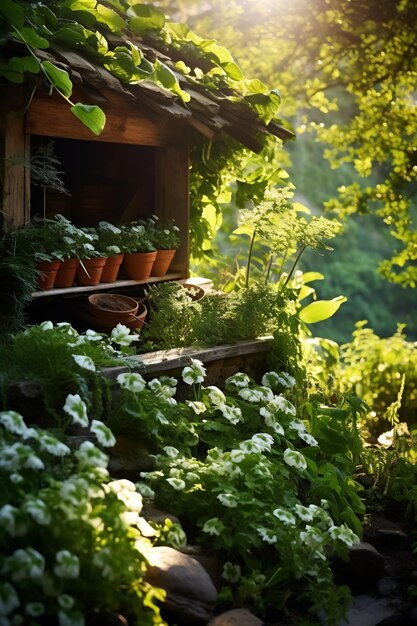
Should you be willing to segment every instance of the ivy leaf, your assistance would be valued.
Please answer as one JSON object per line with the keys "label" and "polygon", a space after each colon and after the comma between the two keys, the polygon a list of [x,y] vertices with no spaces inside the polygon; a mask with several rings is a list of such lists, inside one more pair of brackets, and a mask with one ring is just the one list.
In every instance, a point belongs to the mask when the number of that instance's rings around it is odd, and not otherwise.
{"label": "ivy leaf", "polygon": [[66,0],[64,4],[68,8],[72,11],[83,11],[87,10],[95,9],[97,4],[96,0]]}
{"label": "ivy leaf", "polygon": [[98,21],[105,24],[112,32],[117,32],[121,30],[125,27],[125,23],[124,19],[120,16],[113,10],[99,3],[96,8]]}
{"label": "ivy leaf", "polygon": [[242,80],[243,76],[242,72],[239,67],[235,62],[228,62],[226,63],[222,63],[221,66],[229,77],[233,80],[238,81]]}
{"label": "ivy leaf", "polygon": [[39,36],[33,28],[29,27],[25,27],[20,29],[18,33],[13,33],[14,35],[23,40],[26,44],[32,48],[37,49],[45,49],[49,47],[48,40],[43,37]]}
{"label": "ivy leaf", "polygon": [[299,316],[302,321],[306,324],[316,323],[327,319],[334,315],[342,304],[347,301],[347,298],[343,296],[339,296],[330,300],[320,300],[309,304],[300,311]]}
{"label": "ivy leaf", "polygon": [[0,14],[4,16],[9,23],[14,27],[19,29],[23,27],[25,19],[24,10],[22,6],[12,0],[1,0],[0,5]]}
{"label": "ivy leaf", "polygon": [[166,88],[180,96],[184,102],[188,102],[191,99],[188,93],[182,90],[176,77],[174,72],[166,65],[157,60],[156,60],[154,64],[156,78],[160,82],[162,86]]}
{"label": "ivy leaf", "polygon": [[48,61],[42,61],[41,66],[44,72],[54,88],[56,89],[66,97],[70,97],[72,92],[72,83],[67,72],[60,69]]}
{"label": "ivy leaf", "polygon": [[164,13],[152,6],[142,4],[138,4],[131,7],[137,17],[131,18],[129,24],[131,29],[134,33],[139,35],[147,31],[152,30],[160,31],[165,26],[165,18]]}
{"label": "ivy leaf", "polygon": [[72,113],[86,126],[96,135],[100,135],[106,123],[106,117],[101,108],[95,105],[88,105],[80,103],[76,103],[71,109]]}
{"label": "ivy leaf", "polygon": [[74,44],[83,43],[85,40],[85,30],[80,24],[73,23],[58,29],[53,35],[53,41],[59,41],[65,43]]}
{"label": "ivy leaf", "polygon": [[29,72],[35,74],[41,70],[38,62],[31,54],[23,57],[13,57],[9,60],[8,64],[0,68],[0,75],[2,75],[11,82],[18,83],[22,83],[24,79],[24,73]]}

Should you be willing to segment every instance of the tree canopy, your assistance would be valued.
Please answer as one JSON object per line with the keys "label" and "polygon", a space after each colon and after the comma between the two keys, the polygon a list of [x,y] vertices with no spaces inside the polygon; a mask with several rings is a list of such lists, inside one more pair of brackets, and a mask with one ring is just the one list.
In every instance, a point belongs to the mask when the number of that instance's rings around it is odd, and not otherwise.
{"label": "tree canopy", "polygon": [[417,5],[414,0],[279,0],[234,0],[226,4],[216,0],[202,3],[190,0],[169,0],[160,4],[196,28],[217,37],[231,49],[241,66],[271,85],[279,85],[283,103],[283,115],[294,115],[298,132],[313,131],[322,143],[325,155],[334,169],[348,162],[353,164],[360,180],[340,186],[338,197],[329,200],[326,206],[341,215],[372,212],[381,219],[392,236],[393,257],[380,263],[380,271],[385,278],[406,286],[415,286],[417,279],[417,234],[414,223],[414,215],[417,166],[416,126],[417,30]]}

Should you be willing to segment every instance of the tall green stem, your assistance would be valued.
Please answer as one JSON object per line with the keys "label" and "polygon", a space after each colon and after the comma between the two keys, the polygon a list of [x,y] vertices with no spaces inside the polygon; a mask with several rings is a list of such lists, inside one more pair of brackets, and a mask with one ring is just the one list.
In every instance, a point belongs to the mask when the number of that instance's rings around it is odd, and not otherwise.
{"label": "tall green stem", "polygon": [[265,284],[267,284],[269,279],[270,274],[274,258],[274,255],[271,253],[269,258],[266,272],[265,279]]}
{"label": "tall green stem", "polygon": [[249,284],[250,268],[252,257],[254,244],[256,233],[256,228],[253,232],[253,233],[248,254],[248,259],[247,263],[246,274],[245,287],[248,288]]}
{"label": "tall green stem", "polygon": [[306,248],[306,245],[303,245],[298,254],[285,281],[284,286],[285,288],[288,284],[289,280],[290,280],[295,269],[301,256]]}

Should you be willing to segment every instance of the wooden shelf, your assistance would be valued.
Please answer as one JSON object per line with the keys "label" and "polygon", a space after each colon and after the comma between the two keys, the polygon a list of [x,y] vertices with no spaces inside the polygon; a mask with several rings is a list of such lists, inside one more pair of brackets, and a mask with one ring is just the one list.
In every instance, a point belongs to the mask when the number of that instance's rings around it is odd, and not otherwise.
{"label": "wooden shelf", "polygon": [[56,296],[78,294],[113,289],[128,287],[145,284],[151,284],[163,281],[176,280],[184,278],[184,276],[180,273],[171,273],[161,277],[150,277],[146,280],[138,281],[126,279],[108,283],[102,283],[92,286],[78,286],[66,288],[54,288],[49,290],[32,292],[32,297],[35,298]]}

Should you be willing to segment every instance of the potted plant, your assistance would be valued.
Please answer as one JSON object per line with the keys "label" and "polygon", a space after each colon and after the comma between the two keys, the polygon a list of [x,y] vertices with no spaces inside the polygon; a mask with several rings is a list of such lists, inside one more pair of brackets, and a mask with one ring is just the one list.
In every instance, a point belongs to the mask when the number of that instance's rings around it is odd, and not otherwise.
{"label": "potted plant", "polygon": [[96,248],[97,240],[97,236],[93,230],[88,228],[81,228],[80,230],[87,239],[86,243],[83,244],[82,249],[82,255],[80,259],[80,264],[76,273],[76,280],[78,285],[87,286],[93,286],[99,284],[106,261],[106,256]]}
{"label": "potted plant", "polygon": [[21,228],[15,231],[12,236],[16,255],[21,257],[28,256],[32,256],[37,269],[39,272],[37,283],[38,287],[43,290],[51,289],[54,285],[61,257],[57,244],[58,226],[56,220],[44,219],[34,219]]}
{"label": "potted plant", "polygon": [[61,288],[65,288],[73,286],[76,274],[80,264],[80,259],[84,258],[90,254],[94,249],[93,242],[93,236],[72,224],[68,219],[61,215],[56,215],[54,219],[57,221],[57,234],[58,238],[57,243],[61,260],[61,264],[55,282],[55,287]]}
{"label": "potted plant", "polygon": [[122,244],[126,252],[124,258],[124,267],[128,277],[134,280],[145,280],[149,278],[156,255],[155,247],[150,240],[148,230],[144,224],[137,221],[122,226]]}
{"label": "potted plant", "polygon": [[106,257],[106,262],[101,277],[100,282],[115,282],[124,257],[125,249],[123,242],[122,230],[116,226],[106,221],[100,221],[97,227],[93,229],[95,236],[95,246],[97,250],[102,256]]}
{"label": "potted plant", "polygon": [[157,251],[156,259],[153,265],[151,275],[157,277],[164,276],[167,272],[177,250],[180,244],[179,231],[178,227],[173,219],[166,225],[160,224],[158,216],[153,215],[148,221],[148,230],[150,239]]}

